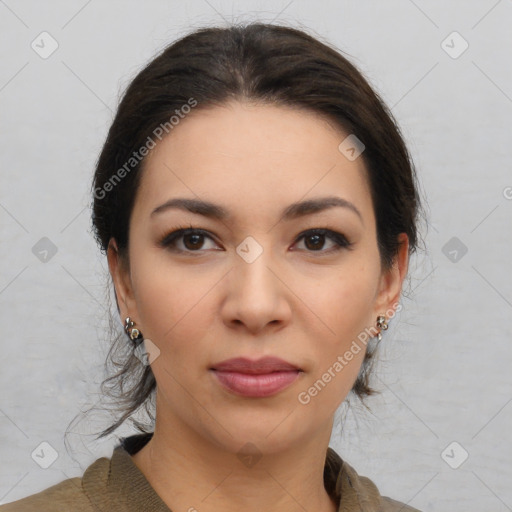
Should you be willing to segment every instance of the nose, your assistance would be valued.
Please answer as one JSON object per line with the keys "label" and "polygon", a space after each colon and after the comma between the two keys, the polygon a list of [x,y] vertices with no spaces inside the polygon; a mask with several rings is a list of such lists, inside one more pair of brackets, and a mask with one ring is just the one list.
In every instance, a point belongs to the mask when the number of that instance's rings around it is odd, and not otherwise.
{"label": "nose", "polygon": [[265,329],[272,331],[279,330],[289,323],[291,318],[291,309],[290,298],[293,294],[287,286],[285,277],[275,262],[266,254],[271,251],[265,251],[254,261],[248,262],[238,256],[233,268],[226,277],[226,295],[222,308],[223,321],[228,327],[246,331],[252,334],[262,333]]}

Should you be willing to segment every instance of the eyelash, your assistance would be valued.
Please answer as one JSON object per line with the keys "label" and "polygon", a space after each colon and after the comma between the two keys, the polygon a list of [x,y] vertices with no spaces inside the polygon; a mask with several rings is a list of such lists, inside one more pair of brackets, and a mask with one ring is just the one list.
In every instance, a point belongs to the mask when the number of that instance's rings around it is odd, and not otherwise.
{"label": "eyelash", "polygon": [[[193,234],[205,236],[215,241],[205,230],[191,226],[179,226],[174,230],[166,235],[159,241],[158,245],[178,253],[187,253],[195,256],[200,255],[201,250],[194,251],[177,249],[175,245],[177,240],[183,236]],[[295,240],[294,244],[309,236],[316,235],[324,235],[332,240],[337,246],[326,251],[322,250],[315,251],[313,250],[305,250],[310,253],[329,254],[345,249],[351,249],[352,243],[348,241],[344,235],[335,231],[325,228],[315,228],[304,231]]]}

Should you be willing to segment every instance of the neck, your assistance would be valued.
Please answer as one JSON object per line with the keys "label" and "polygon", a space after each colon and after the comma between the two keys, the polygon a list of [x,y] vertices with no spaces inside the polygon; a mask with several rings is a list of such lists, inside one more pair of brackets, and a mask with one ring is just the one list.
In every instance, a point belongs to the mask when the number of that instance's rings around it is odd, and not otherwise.
{"label": "neck", "polygon": [[253,442],[253,450],[247,445],[246,451],[229,449],[211,442],[177,421],[164,422],[157,414],[154,434],[148,443],[131,458],[170,510],[177,510],[209,512],[237,512],[241,510],[248,512],[302,512],[306,510],[316,510],[326,512],[336,512],[339,508],[324,487],[323,475],[326,453],[330,436],[330,428],[309,439],[278,449],[269,449],[266,444],[264,454],[254,446],[263,447],[263,442]]}

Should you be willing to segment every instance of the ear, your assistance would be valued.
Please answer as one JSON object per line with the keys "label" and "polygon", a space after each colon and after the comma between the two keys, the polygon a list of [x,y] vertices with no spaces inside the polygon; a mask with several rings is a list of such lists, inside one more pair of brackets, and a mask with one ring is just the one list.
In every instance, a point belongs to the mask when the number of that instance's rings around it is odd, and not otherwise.
{"label": "ear", "polygon": [[126,262],[119,252],[115,239],[111,237],[107,250],[107,257],[110,273],[114,284],[117,307],[123,323],[126,317],[136,318],[137,313],[134,296],[131,284],[130,272]]}
{"label": "ear", "polygon": [[389,269],[383,272],[381,276],[378,293],[375,303],[375,316],[380,315],[385,315],[387,311],[389,316],[390,311],[395,311],[400,299],[403,282],[408,270],[409,254],[409,241],[408,237],[404,232],[398,235],[399,248],[392,265]]}

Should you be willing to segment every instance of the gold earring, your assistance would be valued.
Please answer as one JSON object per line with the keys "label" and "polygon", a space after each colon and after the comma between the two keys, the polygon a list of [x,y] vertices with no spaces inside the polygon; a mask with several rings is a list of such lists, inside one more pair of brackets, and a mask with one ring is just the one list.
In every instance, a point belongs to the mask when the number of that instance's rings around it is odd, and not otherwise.
{"label": "gold earring", "polygon": [[136,323],[129,318],[128,316],[125,320],[125,324],[124,329],[127,334],[135,347],[139,345],[144,339],[142,334],[140,330],[134,327]]}
{"label": "gold earring", "polygon": [[388,329],[388,325],[386,317],[382,315],[378,315],[377,318],[376,322],[376,326],[380,329],[378,333],[377,338],[378,336],[378,341],[381,341],[382,337],[381,330],[386,330]]}

